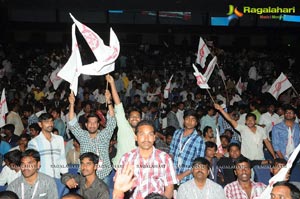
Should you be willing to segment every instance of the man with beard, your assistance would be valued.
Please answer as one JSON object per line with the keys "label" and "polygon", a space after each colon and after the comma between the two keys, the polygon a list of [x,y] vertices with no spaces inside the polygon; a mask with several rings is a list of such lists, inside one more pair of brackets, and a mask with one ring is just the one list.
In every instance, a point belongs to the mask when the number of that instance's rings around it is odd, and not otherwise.
{"label": "man with beard", "polygon": [[286,106],[284,109],[284,120],[280,123],[276,125],[272,128],[272,143],[277,155],[279,158],[283,158],[287,160],[291,154],[298,145],[300,142],[300,130],[299,123],[296,123],[295,120],[296,117],[295,110],[292,106]]}
{"label": "man with beard", "polygon": [[231,199],[245,199],[257,197],[263,192],[266,187],[267,186],[260,182],[254,182],[250,179],[251,177],[251,168],[249,159],[248,159],[244,157],[241,157],[236,160],[235,165],[235,175],[237,176],[237,180],[231,183],[226,185],[224,188],[226,198]]}
{"label": "man with beard", "polygon": [[29,149],[22,153],[21,158],[21,173],[23,174],[8,185],[7,190],[15,192],[19,198],[34,199],[43,198],[54,199],[58,199],[58,193],[56,184],[53,178],[49,177],[49,176],[39,172],[41,165],[41,161],[40,163],[41,158],[40,153],[35,150]]}
{"label": "man with beard", "polygon": [[85,198],[88,199],[108,199],[109,197],[109,193],[107,185],[101,180],[97,177],[96,172],[98,165],[99,158],[96,154],[89,152],[85,153],[80,156],[80,161],[81,175],[67,174],[63,175],[62,178],[62,183],[66,185],[67,187],[71,189],[79,187],[79,194]]}
{"label": "man with beard", "polygon": [[112,161],[114,166],[117,166],[122,156],[126,153],[136,148],[135,139],[135,130],[136,126],[141,119],[141,115],[140,111],[136,109],[132,109],[129,113],[128,119],[126,119],[124,108],[122,103],[119,97],[113,77],[110,75],[106,75],[106,79],[110,85],[113,99],[115,106],[115,115],[117,122],[118,129],[117,138],[117,153],[115,157],[114,157]]}
{"label": "man with beard", "polygon": [[[174,184],[178,183],[177,182],[176,175],[171,157],[166,153],[157,149],[153,146],[155,139],[155,130],[154,126],[151,122],[146,120],[141,120],[137,125],[135,129],[135,138],[139,147],[123,155],[120,161],[119,166],[124,169],[126,168],[126,165],[133,165],[134,169],[133,173],[136,178],[136,180],[131,192],[127,194],[129,194],[131,198],[144,198],[150,193],[157,193],[162,194],[169,199],[171,199],[173,195]],[[115,177],[118,178],[118,175]]]}
{"label": "man with beard", "polygon": [[177,199],[198,199],[202,198],[211,199],[225,199],[225,194],[223,188],[218,184],[207,178],[209,174],[210,166],[209,167],[210,164],[208,160],[204,158],[199,157],[194,160],[192,166],[192,172],[194,179],[192,179],[182,184],[179,188],[177,196]]}
{"label": "man with beard", "polygon": [[68,168],[65,166],[67,165],[64,145],[64,141],[62,137],[54,134],[52,132],[54,124],[52,115],[48,113],[44,113],[39,116],[39,125],[41,129],[40,134],[31,140],[28,144],[28,149],[34,149],[40,153],[41,159],[41,165],[40,172],[41,172],[55,178],[60,179],[60,174],[68,173]]}

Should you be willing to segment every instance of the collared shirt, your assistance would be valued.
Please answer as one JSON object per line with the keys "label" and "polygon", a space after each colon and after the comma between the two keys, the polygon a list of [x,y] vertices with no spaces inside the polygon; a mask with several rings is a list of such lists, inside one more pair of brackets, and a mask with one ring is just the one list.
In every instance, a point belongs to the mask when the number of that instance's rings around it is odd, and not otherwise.
{"label": "collared shirt", "polygon": [[225,199],[225,194],[223,188],[218,184],[207,178],[204,186],[202,189],[198,188],[195,182],[195,179],[192,179],[179,186],[177,197],[175,198],[180,199]]}
{"label": "collared shirt", "polygon": [[95,138],[91,138],[88,131],[86,130],[81,129],[79,125],[76,117],[75,117],[70,121],[69,122],[70,129],[80,144],[80,153],[82,154],[88,152],[92,152],[98,155],[99,157],[99,161],[98,168],[99,168],[96,172],[97,176],[101,179],[103,179],[110,174],[110,173],[112,169],[109,157],[109,148],[110,140],[114,131],[115,125],[116,127],[116,122],[115,117],[111,117],[108,115],[107,123],[106,128],[100,131],[98,130],[97,134]]}
{"label": "collared shirt", "polygon": [[30,141],[29,141],[28,145],[28,149],[33,149],[37,150],[40,154],[41,158],[41,167],[39,170],[40,172],[48,175],[55,178],[60,179],[60,174],[63,174],[68,172],[64,145],[64,141],[62,137],[51,133],[51,141],[50,141],[46,138],[42,132],[40,132],[40,134]]}
{"label": "collared shirt", "polygon": [[266,187],[266,185],[260,182],[255,182],[251,181],[252,191],[251,189],[251,194],[250,198],[248,198],[248,197],[247,193],[243,190],[238,181],[235,181],[225,186],[224,189],[226,197],[228,199],[253,199],[254,197],[258,197],[263,192]]}
{"label": "collared shirt", "polygon": [[261,125],[265,125],[266,132],[268,136],[269,139],[269,134],[271,130],[272,132],[272,127],[277,124],[279,120],[279,116],[275,113],[271,115],[269,112],[265,112],[267,113],[262,114],[260,118],[259,123]]}
{"label": "collared shirt", "polygon": [[38,173],[38,177],[33,185],[28,184],[24,177],[22,176],[21,176],[8,185],[7,190],[15,192],[18,196],[20,198],[22,198],[22,183],[24,187],[24,192],[23,194],[25,199],[39,199],[43,198],[52,199],[58,199],[58,193],[56,184],[53,178],[49,177],[49,176],[42,173]]}
{"label": "collared shirt", "polygon": [[[280,151],[285,158],[286,158],[286,147],[288,143],[288,126],[286,126],[285,121],[282,121],[282,122],[276,125],[272,128],[272,144],[275,152],[276,151]],[[295,122],[291,130],[292,134],[293,141],[295,149],[299,144],[300,142],[300,131],[299,124]]]}
{"label": "collared shirt", "polygon": [[[175,131],[170,147],[170,153],[173,157],[173,161],[176,169],[176,173],[177,175],[191,169],[193,160],[198,157],[204,157],[205,153],[205,143],[203,139],[199,136],[196,130],[195,129],[193,133],[186,137],[183,137],[184,129],[180,129],[176,131]],[[190,174],[182,179],[180,183],[183,183],[193,178],[192,174]],[[180,159],[182,160],[182,164],[180,166]]]}
{"label": "collared shirt", "polygon": [[112,161],[114,166],[117,166],[122,156],[126,153],[136,148],[135,140],[134,136],[135,134],[131,126],[126,118],[122,102],[121,104],[115,105],[115,115],[117,123],[118,128],[117,139],[117,153],[115,157],[114,157]]}
{"label": "collared shirt", "polygon": [[216,130],[217,126],[216,122],[216,118],[217,117],[213,116],[206,115],[202,117],[200,121],[200,130],[203,131],[203,130],[206,126],[210,126],[212,129],[214,133],[214,138],[216,135]]}
{"label": "collared shirt", "polygon": [[4,186],[6,183],[9,184],[17,178],[21,176],[21,172],[20,169],[17,173],[16,171],[11,169],[6,165],[7,166],[4,166],[0,174],[0,186]]}
{"label": "collared shirt", "polygon": [[66,174],[62,176],[62,183],[65,184],[69,179],[74,178],[77,183],[78,183],[79,187],[79,194],[85,198],[88,199],[108,199],[109,197],[109,191],[107,185],[101,180],[97,177],[95,179],[92,184],[88,187],[86,187],[86,178],[81,175],[67,174]]}
{"label": "collared shirt", "polygon": [[124,166],[127,163],[134,166],[134,174],[137,178],[135,186],[136,186],[132,194],[131,198],[144,198],[150,193],[154,192],[155,193],[164,194],[164,187],[177,183],[176,175],[172,160],[168,154],[153,147],[153,151],[149,159],[145,160],[140,156],[139,148],[135,149],[128,153],[124,154],[120,161],[120,166]]}
{"label": "collared shirt", "polygon": [[240,133],[241,135],[242,140],[241,147],[241,153],[250,160],[264,160],[263,145],[263,143],[264,139],[268,139],[266,134],[265,129],[259,126],[256,126],[256,133],[252,132],[248,126],[238,124],[236,128]]}

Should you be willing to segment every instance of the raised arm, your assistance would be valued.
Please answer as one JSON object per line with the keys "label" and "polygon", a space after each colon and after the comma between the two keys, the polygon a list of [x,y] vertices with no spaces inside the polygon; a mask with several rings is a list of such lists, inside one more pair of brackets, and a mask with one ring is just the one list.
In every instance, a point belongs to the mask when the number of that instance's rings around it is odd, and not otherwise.
{"label": "raised arm", "polygon": [[114,117],[114,111],[111,99],[111,94],[109,90],[107,90],[105,91],[105,95],[106,101],[108,106],[109,114],[111,117]]}
{"label": "raised arm", "polygon": [[238,123],[234,120],[232,119],[228,113],[224,111],[222,107],[218,104],[214,104],[215,109],[219,111],[226,120],[235,128],[237,127]]}
{"label": "raised arm", "polygon": [[116,105],[120,104],[121,102],[121,101],[118,94],[115,84],[113,77],[111,75],[107,74],[106,77],[107,82],[110,84],[112,97],[115,104]]}
{"label": "raised arm", "polygon": [[71,91],[71,92],[68,99],[69,101],[69,120],[71,121],[75,116],[74,108],[75,104],[74,106],[75,102],[75,97],[73,91]]}

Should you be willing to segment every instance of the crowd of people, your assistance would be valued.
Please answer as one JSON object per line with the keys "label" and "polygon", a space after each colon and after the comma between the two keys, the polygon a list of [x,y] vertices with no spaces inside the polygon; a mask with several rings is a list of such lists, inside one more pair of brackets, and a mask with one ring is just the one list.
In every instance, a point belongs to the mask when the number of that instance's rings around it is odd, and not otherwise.
{"label": "crowd of people", "polygon": [[[291,55],[284,57],[277,57],[278,52],[267,52],[244,49],[238,52],[228,51],[210,46],[212,53],[218,57],[218,64],[209,81],[211,96],[204,90],[199,88],[193,75],[191,64],[195,58],[192,49],[184,45],[171,51],[172,46],[161,46],[141,45],[119,56],[114,73],[98,77],[80,76],[77,96],[70,90],[68,84],[64,80],[55,90],[50,80],[51,73],[65,64],[70,53],[67,49],[54,50],[38,49],[21,51],[13,47],[3,45],[0,49],[0,71],[1,91],[4,87],[9,111],[6,115],[5,125],[1,128],[0,157],[3,166],[0,176],[0,186],[7,186],[6,191],[0,194],[6,194],[16,198],[84,198],[88,199],[129,198],[144,199],[155,198],[183,198],[241,199],[258,197],[267,187],[261,182],[256,182],[255,172],[251,168],[258,166],[264,168],[269,167],[272,175],[276,175],[286,164],[290,156],[300,142],[300,129],[299,125],[300,109],[300,99],[297,93],[291,88],[287,90],[276,100],[267,92],[280,73],[285,72],[296,89],[299,82],[293,73],[286,73],[295,70],[296,58]],[[300,198],[300,181],[289,181],[290,175],[287,175],[285,181],[275,183],[270,198]],[[69,189],[65,196],[56,189],[58,183],[62,183]],[[237,93],[236,84],[240,76],[243,80],[244,86],[241,93]],[[81,47],[84,63],[94,59]],[[166,98],[164,91],[171,75],[174,75]],[[71,172],[71,167],[77,165],[78,172]],[[299,170],[299,158],[294,163]],[[216,144],[220,138],[221,145]]]}

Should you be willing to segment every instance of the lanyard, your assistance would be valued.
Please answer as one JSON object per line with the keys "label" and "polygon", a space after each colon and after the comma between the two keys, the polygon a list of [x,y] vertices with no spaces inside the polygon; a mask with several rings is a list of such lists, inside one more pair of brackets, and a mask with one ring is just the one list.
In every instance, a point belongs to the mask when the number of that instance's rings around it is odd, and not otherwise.
{"label": "lanyard", "polygon": [[[21,183],[21,190],[22,194],[21,192],[22,196],[22,199],[25,199],[25,194],[24,183]],[[37,191],[38,186],[39,182],[38,180],[37,183],[35,185],[33,193],[31,199],[33,199]]]}
{"label": "lanyard", "polygon": [[183,146],[182,147],[182,143],[183,135],[184,131],[181,135],[179,143],[179,149],[180,155],[184,150],[185,148],[188,143],[192,138],[192,136],[185,142]]}

